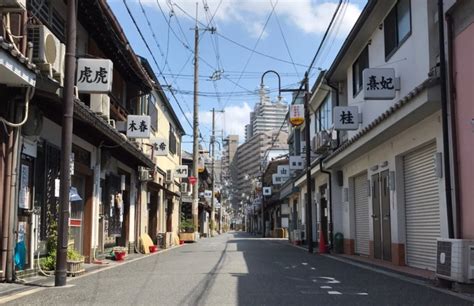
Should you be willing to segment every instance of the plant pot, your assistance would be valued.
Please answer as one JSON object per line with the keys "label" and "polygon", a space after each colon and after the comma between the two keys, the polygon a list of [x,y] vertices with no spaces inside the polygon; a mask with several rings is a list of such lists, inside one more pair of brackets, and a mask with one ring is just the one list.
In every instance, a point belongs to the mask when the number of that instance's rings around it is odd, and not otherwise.
{"label": "plant pot", "polygon": [[158,246],[156,245],[151,245],[153,246],[149,246],[149,249],[150,253],[154,253],[158,251]]}
{"label": "plant pot", "polygon": [[116,261],[123,261],[125,259],[126,253],[125,251],[116,251],[118,252],[114,252],[114,256]]}
{"label": "plant pot", "polygon": [[73,276],[84,272],[85,271],[84,266],[84,260],[67,260],[67,274]]}

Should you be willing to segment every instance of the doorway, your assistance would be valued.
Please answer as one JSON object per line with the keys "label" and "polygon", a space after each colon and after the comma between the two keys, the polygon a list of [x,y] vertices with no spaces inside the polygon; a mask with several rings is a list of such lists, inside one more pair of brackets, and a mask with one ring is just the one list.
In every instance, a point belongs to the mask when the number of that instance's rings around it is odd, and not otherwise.
{"label": "doorway", "polygon": [[157,233],[158,219],[157,221],[158,213],[158,193],[154,191],[150,191],[150,201],[149,205],[148,224],[148,233],[151,238],[154,239],[157,237]]}
{"label": "doorway", "polygon": [[[325,239],[326,244],[328,241],[328,208],[327,189],[327,185],[325,184],[319,187],[320,199],[320,214],[321,218],[320,223],[320,229]],[[318,239],[319,241],[319,236]]]}
{"label": "doorway", "polygon": [[378,259],[382,259],[387,261],[391,261],[391,235],[390,212],[390,205],[389,174],[389,170],[385,170],[385,171],[372,175],[372,204],[373,212],[372,216],[373,220],[374,244],[374,257]]}

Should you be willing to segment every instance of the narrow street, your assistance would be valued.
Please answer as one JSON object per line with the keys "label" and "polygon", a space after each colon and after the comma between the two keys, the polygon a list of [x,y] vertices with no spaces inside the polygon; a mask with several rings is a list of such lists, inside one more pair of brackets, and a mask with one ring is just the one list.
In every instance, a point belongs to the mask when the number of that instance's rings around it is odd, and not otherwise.
{"label": "narrow street", "polygon": [[424,285],[420,285],[344,263],[324,256],[311,255],[280,240],[267,240],[256,238],[244,233],[231,233],[208,239],[201,239],[198,243],[185,245],[167,252],[76,279],[69,278],[68,288],[47,288],[11,301],[7,304],[20,305],[43,304],[148,305],[336,305],[398,304],[409,305],[473,305],[469,301]]}

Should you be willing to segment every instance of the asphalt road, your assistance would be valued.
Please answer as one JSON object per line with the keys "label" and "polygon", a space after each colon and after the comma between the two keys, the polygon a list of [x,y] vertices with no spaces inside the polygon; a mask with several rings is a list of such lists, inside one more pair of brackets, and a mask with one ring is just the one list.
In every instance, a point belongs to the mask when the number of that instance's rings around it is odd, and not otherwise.
{"label": "asphalt road", "polygon": [[202,240],[197,243],[188,245],[77,279],[70,280],[68,288],[48,288],[9,302],[16,305],[40,304],[45,305],[62,304],[113,305],[370,305],[473,305],[468,301],[425,285],[415,284],[401,279],[348,264],[323,256],[313,255],[280,241],[259,239],[242,233],[232,233]]}

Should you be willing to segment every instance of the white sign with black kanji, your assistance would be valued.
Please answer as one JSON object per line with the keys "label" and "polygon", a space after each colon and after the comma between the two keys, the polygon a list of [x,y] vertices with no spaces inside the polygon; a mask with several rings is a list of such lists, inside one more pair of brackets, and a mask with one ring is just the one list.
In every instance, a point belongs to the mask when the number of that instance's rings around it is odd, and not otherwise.
{"label": "white sign with black kanji", "polygon": [[270,187],[263,187],[263,195],[266,196],[270,196],[272,192],[272,188]]}
{"label": "white sign with black kanji", "polygon": [[127,117],[127,137],[132,138],[150,138],[150,116],[142,115],[130,115],[128,116]]}
{"label": "white sign with black kanji", "polygon": [[152,143],[154,150],[154,155],[157,156],[167,156],[169,151],[168,150],[168,140],[164,138],[155,138],[152,142]]}
{"label": "white sign with black kanji", "polygon": [[399,80],[395,76],[395,69],[391,68],[368,68],[363,70],[363,79],[364,99],[368,99],[383,100],[387,99],[389,100],[394,99],[396,95],[395,91],[399,89]]}
{"label": "white sign with black kanji", "polygon": [[204,193],[204,197],[210,199],[212,196],[212,191],[210,190],[205,190]]}
{"label": "white sign with black kanji", "polygon": [[290,173],[290,169],[289,165],[278,165],[277,168],[277,174],[282,177],[289,177]]}
{"label": "white sign with black kanji", "polygon": [[289,159],[289,166],[290,170],[299,170],[304,169],[304,161],[302,156],[300,155],[296,156],[290,156]]}
{"label": "white sign with black kanji", "polygon": [[357,130],[359,127],[359,117],[358,106],[338,106],[333,108],[333,118],[334,128],[337,130]]}
{"label": "white sign with black kanji", "polygon": [[187,178],[188,176],[188,166],[186,165],[181,165],[176,168],[175,171],[174,177],[177,178]]}
{"label": "white sign with black kanji", "polygon": [[113,61],[106,59],[100,59],[80,58],[77,62],[77,66],[76,85],[80,93],[107,93],[111,92],[112,88],[113,74]]}

